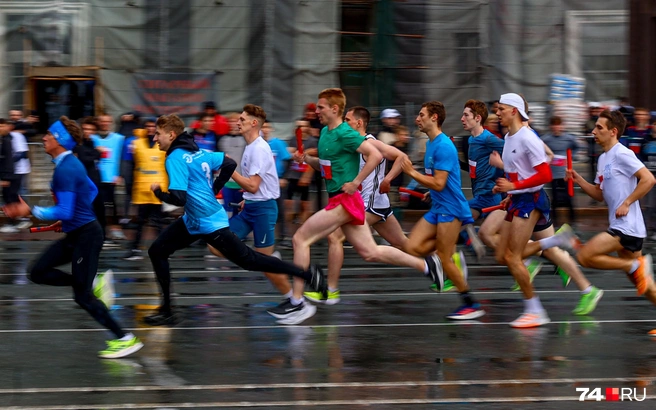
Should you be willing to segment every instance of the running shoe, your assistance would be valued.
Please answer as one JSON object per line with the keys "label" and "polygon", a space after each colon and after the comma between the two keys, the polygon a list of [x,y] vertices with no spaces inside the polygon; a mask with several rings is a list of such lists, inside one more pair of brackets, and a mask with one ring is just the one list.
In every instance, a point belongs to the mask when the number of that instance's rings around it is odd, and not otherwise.
{"label": "running shoe", "polygon": [[551,322],[545,310],[540,311],[542,312],[536,313],[522,313],[522,315],[514,321],[510,323],[510,326],[514,328],[529,328],[538,327]]}
{"label": "running shoe", "polygon": [[485,311],[481,307],[479,303],[475,303],[470,306],[464,305],[458,308],[453,312],[445,316],[447,319],[456,320],[473,320],[485,315]]}
{"label": "running shoe", "polygon": [[320,266],[318,265],[311,265],[309,269],[309,273],[311,274],[311,278],[308,284],[313,291],[322,293],[326,293],[328,289],[327,281]]}
{"label": "running shoe", "polygon": [[142,260],[144,259],[142,251],[138,249],[134,249],[129,251],[121,258],[124,260],[131,261]]}
{"label": "running shoe", "polygon": [[316,306],[306,302],[302,302],[298,305],[299,308],[285,315],[284,317],[277,321],[278,324],[287,325],[297,325],[312,317],[316,312]]}
{"label": "running shoe", "polygon": [[151,326],[172,326],[176,325],[182,321],[180,316],[172,312],[164,312],[160,310],[155,314],[143,318],[144,323]]}
{"label": "running shoe", "polygon": [[578,315],[586,315],[594,311],[599,301],[603,297],[604,291],[593,286],[590,292],[586,294],[581,295],[580,301],[572,312],[573,314]]}
{"label": "running shoe", "polygon": [[647,292],[647,291],[653,282],[653,275],[652,256],[649,254],[639,257],[638,259],[640,264],[637,270],[632,274],[635,284],[637,291],[637,295],[640,296]]}
{"label": "running shoe", "polygon": [[333,305],[340,302],[340,291],[338,290],[332,291],[328,290],[327,292],[304,292],[304,297],[312,301],[312,302],[329,305]]}
{"label": "running shoe", "polygon": [[656,329],[654,329],[648,332],[648,334],[649,336],[654,337],[656,338]]}
{"label": "running shoe", "polygon": [[444,287],[444,274],[441,261],[439,257],[435,254],[431,254],[425,258],[429,270],[428,275],[433,283],[435,284],[440,292]]}
{"label": "running shoe", "polygon": [[556,231],[555,236],[559,237],[559,247],[571,250],[575,252],[581,248],[581,241],[575,233],[569,224],[564,224]]}
{"label": "running shoe", "polygon": [[135,336],[129,333],[132,337],[127,340],[118,339],[107,341],[107,349],[101,351],[97,354],[100,358],[113,359],[125,357],[134,353],[138,351],[143,347],[143,343]]}
{"label": "running shoe", "polygon": [[[456,265],[459,271],[463,276],[466,282],[468,278],[468,269],[463,251],[459,251],[452,255],[452,259]],[[445,279],[444,284],[442,292],[458,291],[456,287],[450,279]],[[434,283],[429,287],[435,292],[439,292],[436,285]]]}
{"label": "running shoe", "polygon": [[562,281],[563,287],[566,288],[569,284],[571,282],[571,278],[561,267],[557,266],[556,268],[556,272],[560,277]]}
{"label": "running shoe", "polygon": [[[530,258],[525,261],[525,265],[529,273],[530,279],[530,283],[532,283],[535,277],[541,270],[544,264],[537,259],[533,258]],[[511,291],[520,291],[520,286],[516,281],[512,287],[511,286]]]}
{"label": "running shoe", "polygon": [[107,309],[111,309],[114,303],[115,294],[114,290],[113,279],[113,271],[110,269],[103,274],[97,274],[93,282],[93,293],[95,297],[99,300],[105,305]]}
{"label": "running shoe", "polygon": [[289,314],[297,310],[301,310],[301,305],[293,305],[289,297],[282,302],[278,305],[272,308],[267,309],[267,313],[278,319],[283,319]]}

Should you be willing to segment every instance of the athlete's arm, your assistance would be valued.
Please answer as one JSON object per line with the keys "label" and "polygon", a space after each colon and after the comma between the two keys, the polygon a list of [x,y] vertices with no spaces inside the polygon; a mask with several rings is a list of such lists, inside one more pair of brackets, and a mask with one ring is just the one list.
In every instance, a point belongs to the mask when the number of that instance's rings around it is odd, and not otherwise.
{"label": "athlete's arm", "polygon": [[550,182],[553,180],[550,166],[545,162],[544,162],[532,168],[537,172],[529,178],[523,180],[512,182],[504,178],[497,179],[495,187],[493,189],[493,193],[506,192],[534,187],[540,185]]}
{"label": "athlete's arm", "polygon": [[622,217],[627,215],[631,204],[645,196],[652,188],[656,182],[656,180],[651,172],[646,167],[642,167],[634,174],[639,180],[635,189],[624,201],[616,211],[616,217]]}
{"label": "athlete's arm", "polygon": [[543,143],[547,157],[547,164],[552,162],[554,155],[553,151],[546,145],[548,144]]}
{"label": "athlete's arm", "polygon": [[57,203],[55,206],[44,208],[45,207],[34,206],[31,211],[33,216],[41,220],[69,220],[73,218],[77,194],[74,192],[65,191],[56,193]]}
{"label": "athlete's arm", "polygon": [[224,157],[220,167],[217,169],[222,172],[214,179],[213,186],[213,190],[216,196],[223,187],[229,180],[232,176],[237,166],[236,162],[231,158],[226,155]]}
{"label": "athlete's arm", "polygon": [[296,151],[293,155],[292,159],[297,162],[299,163],[303,163],[304,162],[312,167],[314,170],[318,171],[322,170],[320,168],[319,158],[314,156],[308,155],[305,153],[301,155]]}
{"label": "athlete's arm", "polygon": [[342,186],[342,191],[343,191],[349,194],[353,194],[368,175],[371,174],[382,160],[383,156],[381,153],[370,141],[364,140],[357,149],[357,152],[369,158],[356,177],[352,182],[347,183]]}
{"label": "athlete's arm", "polygon": [[253,175],[249,177],[245,177],[235,171],[232,175],[233,180],[245,191],[253,194],[257,192],[261,183],[262,179],[259,175]]}
{"label": "athlete's arm", "polygon": [[169,192],[163,192],[159,184],[152,184],[151,189],[156,197],[163,202],[176,206],[185,206],[187,199],[187,192],[183,190],[176,190],[170,189]]}
{"label": "athlete's arm", "polygon": [[403,172],[403,162],[408,156],[398,149],[381,141],[374,139],[368,140],[373,144],[376,149],[378,149],[385,159],[393,161],[393,165],[381,183],[380,192],[389,192],[389,187],[393,179]]}
{"label": "athlete's arm", "polygon": [[406,157],[406,158],[403,162],[403,171],[421,185],[433,190],[438,191],[443,190],[446,185],[448,175],[448,171],[438,170],[433,170],[433,176],[421,174],[414,168],[410,159]]}
{"label": "athlete's arm", "polygon": [[490,165],[491,165],[496,168],[503,169],[504,167],[503,161],[498,151],[494,151],[490,154],[489,161]]}
{"label": "athlete's arm", "polygon": [[566,169],[566,175],[565,180],[573,179],[574,182],[579,185],[586,194],[592,198],[600,202],[604,200],[603,193],[598,184],[592,184],[587,181],[579,174],[574,170]]}

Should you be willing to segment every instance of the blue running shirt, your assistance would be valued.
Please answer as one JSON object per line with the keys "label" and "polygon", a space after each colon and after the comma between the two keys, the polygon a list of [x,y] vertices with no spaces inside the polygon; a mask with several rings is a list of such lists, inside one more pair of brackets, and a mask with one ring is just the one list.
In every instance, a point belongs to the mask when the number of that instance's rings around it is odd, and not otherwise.
{"label": "blue running shirt", "polygon": [[443,191],[429,190],[432,201],[431,212],[438,214],[453,216],[462,221],[472,217],[470,209],[461,188],[460,169],[457,150],[452,141],[444,133],[440,133],[433,141],[427,141],[426,151],[424,161],[426,175],[433,176],[434,171],[447,171],[448,173],[446,184]]}
{"label": "blue running shirt", "polygon": [[191,152],[178,148],[169,154],[165,164],[169,179],[169,190],[179,190],[187,192],[187,201],[184,206],[185,212],[183,220],[190,234],[194,235],[201,234],[208,234],[229,226],[228,218],[226,212],[216,199],[212,189],[213,173],[222,165],[224,158],[224,152],[210,152],[202,149],[196,152]]}

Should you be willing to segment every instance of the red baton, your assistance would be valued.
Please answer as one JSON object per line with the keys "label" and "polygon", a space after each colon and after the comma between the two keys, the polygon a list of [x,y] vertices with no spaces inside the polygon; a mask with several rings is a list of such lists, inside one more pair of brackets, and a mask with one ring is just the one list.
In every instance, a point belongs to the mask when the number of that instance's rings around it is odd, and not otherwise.
{"label": "red baton", "polygon": [[[567,170],[571,172],[573,167],[572,153],[572,149],[567,149]],[[570,197],[574,197],[574,183],[572,178],[571,178],[567,181],[568,183],[568,194]]]}
{"label": "red baton", "polygon": [[55,231],[61,227],[57,224],[53,224],[53,225],[34,227],[30,228],[29,231],[31,233],[35,233],[51,231]]}
{"label": "red baton", "polygon": [[297,147],[298,152],[301,156],[303,153],[303,148],[302,133],[302,129],[299,127],[298,127],[295,132]]}
{"label": "red baton", "polygon": [[496,210],[502,210],[504,209],[504,205],[500,205],[502,204],[485,208],[484,208],[480,211],[484,214],[492,212]]}
{"label": "red baton", "polygon": [[411,190],[406,188],[400,187],[399,190],[399,192],[408,194],[415,197],[423,199],[425,194],[422,193],[417,191]]}

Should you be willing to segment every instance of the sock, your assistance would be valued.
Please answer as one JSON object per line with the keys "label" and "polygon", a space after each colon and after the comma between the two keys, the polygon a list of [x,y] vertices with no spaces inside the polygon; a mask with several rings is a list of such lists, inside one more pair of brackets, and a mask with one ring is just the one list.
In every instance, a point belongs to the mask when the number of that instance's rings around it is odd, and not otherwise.
{"label": "sock", "polygon": [[533,314],[542,312],[544,309],[542,305],[538,296],[534,296],[533,298],[524,300],[525,310],[526,313],[533,313]]}
{"label": "sock", "polygon": [[542,250],[545,250],[550,248],[559,246],[560,244],[560,237],[557,235],[555,235],[550,237],[539,240],[540,246]]}
{"label": "sock", "polygon": [[428,264],[425,260],[424,273],[424,275],[429,275],[429,269]]}
{"label": "sock", "polygon": [[589,285],[587,288],[582,291],[581,290],[581,294],[588,294],[590,293],[592,289],[592,285]]}
{"label": "sock", "polygon": [[128,341],[135,337],[134,336],[132,333],[126,333],[125,336],[124,336],[118,340],[124,341]]}
{"label": "sock", "polygon": [[297,299],[293,296],[291,296],[290,300],[292,304],[292,305],[297,306],[302,303],[303,303],[304,299],[302,296],[300,299]]}
{"label": "sock", "polygon": [[283,295],[283,299],[289,299],[293,296],[293,292],[291,289],[290,291]]}
{"label": "sock", "polygon": [[339,288],[336,288],[328,287],[329,292],[335,292],[339,290]]}
{"label": "sock", "polygon": [[629,274],[632,274],[636,272],[640,265],[640,261],[637,259],[635,259],[632,263],[631,267],[629,271]]}
{"label": "sock", "polygon": [[461,299],[462,297],[463,303],[467,306],[472,306],[476,303],[474,299],[470,294],[469,291],[465,291],[460,293]]}

